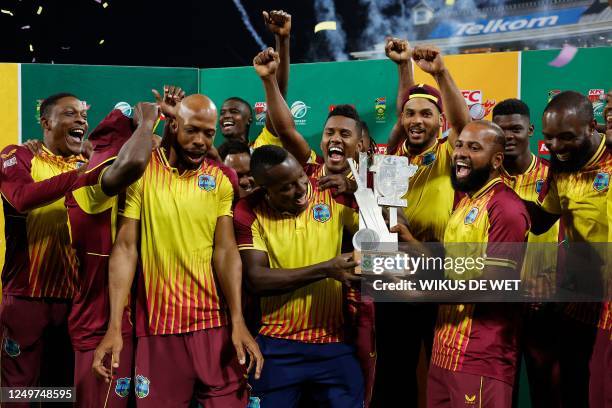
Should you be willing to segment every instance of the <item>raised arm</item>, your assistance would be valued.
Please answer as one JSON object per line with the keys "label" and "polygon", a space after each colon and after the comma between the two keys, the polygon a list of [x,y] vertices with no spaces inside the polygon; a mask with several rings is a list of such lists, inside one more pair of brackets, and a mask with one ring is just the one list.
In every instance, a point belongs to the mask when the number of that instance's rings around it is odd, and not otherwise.
{"label": "raised arm", "polygon": [[134,120],[137,125],[136,129],[132,135],[121,148],[113,164],[104,172],[101,182],[104,193],[109,196],[115,196],[141,177],[145,170],[150,160],[153,143],[152,137],[154,124],[159,115],[159,108],[157,104],[140,102],[136,105],[134,113]]}
{"label": "raised arm", "polygon": [[353,281],[361,279],[353,273],[354,268],[359,264],[343,254],[328,261],[301,268],[270,268],[267,253],[260,250],[249,249],[240,251],[246,273],[248,287],[256,294],[263,296],[286,293],[325,278],[333,278],[348,286]]}
{"label": "raised arm", "polygon": [[2,152],[1,158],[2,166],[0,170],[0,191],[7,202],[19,213],[25,213],[39,207],[43,206],[61,198],[68,192],[84,169],[84,165],[78,170],[69,171],[39,182],[34,181],[30,172],[31,167],[32,153],[25,148],[12,145],[5,148]]}
{"label": "raised arm", "polygon": [[246,363],[245,348],[250,357],[248,371],[255,365],[255,379],[259,378],[263,364],[263,357],[257,344],[249,333],[243,317],[241,300],[242,286],[242,265],[235,238],[232,218],[228,216],[218,217],[214,238],[213,264],[221,289],[229,307],[232,327],[232,340],[241,365]]}
{"label": "raised arm", "polygon": [[310,156],[311,149],[306,141],[303,137],[296,129],[293,117],[280,91],[276,78],[276,73],[279,63],[279,55],[272,48],[268,48],[257,55],[253,60],[253,64],[258,75],[261,79],[265,90],[268,115],[277,134],[285,148],[302,164],[306,164]]}
{"label": "raised arm", "polygon": [[389,59],[396,63],[398,70],[398,89],[396,99],[396,110],[397,120],[392,130],[387,143],[390,150],[395,150],[396,146],[404,139],[405,133],[401,124],[401,117],[403,109],[402,103],[403,99],[409,88],[414,85],[414,78],[411,60],[412,52],[408,40],[390,37],[386,39],[385,53]]}
{"label": "raised arm", "polygon": [[465,125],[471,121],[469,111],[462,94],[453,79],[450,73],[445,66],[441,52],[436,47],[417,47],[413,50],[412,57],[419,68],[433,76],[437,84],[441,94],[445,112],[445,116],[451,126],[451,130],[449,133],[449,140],[450,146],[454,147],[456,139],[463,129]]}
{"label": "raised arm", "polygon": [[[104,337],[96,349],[94,355],[92,369],[95,374],[107,382],[112,381],[112,370],[119,367],[120,362],[119,357],[123,347],[122,330],[122,321],[124,309],[126,305],[136,270],[138,258],[138,244],[140,236],[140,221],[130,218],[120,217],[116,239],[109,260],[109,282],[110,316],[107,330]],[[111,354],[112,368],[104,367],[103,360],[107,354]]]}
{"label": "raised arm", "polygon": [[[280,59],[278,68],[276,73],[276,77],[281,95],[286,98],[290,67],[290,42],[291,20],[291,15],[281,10],[275,10],[268,12],[263,11],[264,22],[269,30],[275,35],[275,49],[279,54]],[[266,116],[266,127],[271,133],[276,134],[268,114]]]}

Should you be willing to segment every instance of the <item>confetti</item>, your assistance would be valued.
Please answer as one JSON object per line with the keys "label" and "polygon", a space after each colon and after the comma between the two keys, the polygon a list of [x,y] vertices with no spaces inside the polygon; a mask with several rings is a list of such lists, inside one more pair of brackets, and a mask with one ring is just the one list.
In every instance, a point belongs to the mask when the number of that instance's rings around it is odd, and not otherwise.
{"label": "confetti", "polygon": [[42,11],[43,11],[43,7],[41,6],[39,6],[37,11],[37,15],[41,15]]}
{"label": "confetti", "polygon": [[24,26],[22,26],[21,29],[24,30],[32,28],[28,25]]}
{"label": "confetti", "polygon": [[60,48],[63,50],[68,50],[71,48],[68,46],[64,47],[64,46]]}
{"label": "confetti", "polygon": [[14,16],[14,15],[10,10],[0,9],[0,12],[4,14],[11,15],[9,16]]}
{"label": "confetti", "polygon": [[568,44],[564,44],[563,48],[555,59],[548,63],[549,66],[558,67],[556,68],[562,67],[568,64],[575,56],[578,50],[578,48]]}
{"label": "confetti", "polygon": [[32,62],[33,64],[36,60],[35,56],[32,60]]}
{"label": "confetti", "polygon": [[105,40],[103,39],[99,41],[99,45],[100,45],[104,44]]}
{"label": "confetti", "polygon": [[106,2],[102,4],[103,8],[107,8],[108,7],[108,3]]}
{"label": "confetti", "polygon": [[325,30],[336,30],[337,28],[337,23],[334,21],[324,21],[315,25],[314,30],[315,33]]}
{"label": "confetti", "polygon": [[453,6],[455,4],[455,0],[446,0],[445,4],[448,6]]}
{"label": "confetti", "polygon": [[33,52],[34,50],[33,45],[31,44],[29,44],[29,48],[30,52]]}
{"label": "confetti", "polygon": [[93,0],[96,1],[97,3],[101,3],[101,0]]}

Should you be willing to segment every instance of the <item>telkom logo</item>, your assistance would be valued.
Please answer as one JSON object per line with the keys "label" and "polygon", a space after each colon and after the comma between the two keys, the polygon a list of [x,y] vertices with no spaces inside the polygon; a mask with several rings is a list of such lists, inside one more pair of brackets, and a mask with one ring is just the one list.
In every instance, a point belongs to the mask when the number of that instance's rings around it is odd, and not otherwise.
{"label": "telkom logo", "polygon": [[472,22],[460,24],[454,36],[466,36],[497,33],[514,31],[526,29],[539,28],[556,25],[559,18],[556,14],[549,16],[544,16],[527,18],[509,19],[503,19],[489,20],[486,25]]}

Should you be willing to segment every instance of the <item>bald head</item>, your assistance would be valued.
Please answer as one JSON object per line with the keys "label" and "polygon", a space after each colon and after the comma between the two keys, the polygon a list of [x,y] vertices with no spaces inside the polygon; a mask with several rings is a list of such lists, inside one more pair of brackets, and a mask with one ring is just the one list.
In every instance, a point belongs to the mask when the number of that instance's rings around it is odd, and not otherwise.
{"label": "bald head", "polygon": [[184,118],[197,113],[205,115],[213,115],[216,117],[217,113],[217,109],[213,101],[208,97],[204,95],[200,94],[191,94],[193,95],[186,96],[180,103],[178,110],[179,115]]}
{"label": "bald head", "polygon": [[464,130],[472,131],[486,138],[490,138],[490,144],[492,148],[493,152],[504,151],[505,145],[505,136],[504,132],[501,127],[494,123],[490,121],[486,120],[479,120],[477,121],[473,121],[469,123],[465,126]]}
{"label": "bald head", "polygon": [[573,91],[564,91],[557,95],[549,102],[544,111],[544,122],[549,118],[556,117],[567,118],[574,115],[580,122],[586,125],[594,120],[593,107],[591,101],[585,96],[580,93]]}

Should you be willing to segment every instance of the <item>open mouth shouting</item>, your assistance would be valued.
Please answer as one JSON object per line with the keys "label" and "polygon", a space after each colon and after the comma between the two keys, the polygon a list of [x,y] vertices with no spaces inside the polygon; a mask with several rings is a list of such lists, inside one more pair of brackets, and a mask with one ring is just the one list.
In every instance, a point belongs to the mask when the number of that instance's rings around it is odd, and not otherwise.
{"label": "open mouth shouting", "polygon": [[198,150],[183,150],[184,154],[184,156],[191,164],[195,165],[199,165],[204,159],[206,155],[206,151]]}
{"label": "open mouth shouting", "polygon": [[82,141],[85,134],[85,130],[80,127],[77,127],[69,129],[68,134],[68,141],[74,143],[80,144]]}
{"label": "open mouth shouting", "polygon": [[333,145],[335,146],[330,146],[328,149],[328,157],[331,163],[336,164],[342,163],[345,157],[344,148],[340,145]]}
{"label": "open mouth shouting", "polygon": [[569,161],[571,157],[570,153],[554,153],[555,157],[561,162],[565,162]]}
{"label": "open mouth shouting", "polygon": [[413,126],[409,128],[408,132],[408,136],[412,139],[421,139],[425,136],[426,130],[424,127],[420,126]]}
{"label": "open mouth shouting", "polygon": [[457,179],[461,179],[465,178],[469,176],[472,170],[470,163],[464,160],[456,160],[455,165],[455,173],[457,177]]}
{"label": "open mouth shouting", "polygon": [[232,131],[235,127],[235,123],[234,121],[229,119],[226,119],[221,121],[221,127],[222,133],[227,133]]}

